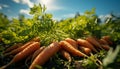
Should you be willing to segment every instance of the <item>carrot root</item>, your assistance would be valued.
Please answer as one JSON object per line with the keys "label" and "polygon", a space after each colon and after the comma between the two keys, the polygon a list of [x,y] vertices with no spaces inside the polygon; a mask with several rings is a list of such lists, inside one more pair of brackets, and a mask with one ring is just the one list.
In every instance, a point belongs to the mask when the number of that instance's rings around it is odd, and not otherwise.
{"label": "carrot root", "polygon": [[76,41],[70,38],[67,38],[64,40],[71,44],[74,48],[78,49],[78,45]]}
{"label": "carrot root", "polygon": [[111,38],[110,36],[104,36],[101,38],[107,41],[109,45],[113,45],[113,41],[112,43]]}
{"label": "carrot root", "polygon": [[12,51],[5,54],[4,53],[4,57],[9,55],[13,55],[18,53],[23,50],[31,44],[34,42],[32,41],[25,43],[23,46],[19,47],[16,49]]}
{"label": "carrot root", "polygon": [[6,49],[3,53],[4,54],[13,50],[18,48],[19,47],[23,45],[22,43],[17,43],[19,44],[16,44]]}
{"label": "carrot root", "polygon": [[10,61],[11,62],[6,65],[0,68],[5,68],[13,63],[17,62],[25,58],[31,54],[40,47],[40,43],[39,42],[35,42],[33,43],[26,48],[22,51],[15,55],[14,58]]}
{"label": "carrot root", "polygon": [[110,46],[108,45],[102,45],[103,49],[104,49],[108,51],[110,48]]}
{"label": "carrot root", "polygon": [[40,42],[40,37],[36,37],[30,40],[31,41]]}
{"label": "carrot root", "polygon": [[86,55],[73,47],[72,45],[65,41],[61,41],[60,44],[62,48],[63,48],[70,53],[75,55],[77,56],[84,57],[88,55]]}
{"label": "carrot root", "polygon": [[33,61],[38,54],[39,56],[39,52],[40,54],[45,48],[45,46],[40,47],[38,50],[36,50],[32,56],[31,62],[32,61]]}
{"label": "carrot root", "polygon": [[41,52],[34,60],[30,66],[29,69],[35,69],[35,66],[38,65],[42,65],[48,60],[50,60],[48,59],[60,50],[60,46],[58,42],[54,42],[52,43]]}
{"label": "carrot root", "polygon": [[97,52],[97,51],[92,44],[90,44],[87,40],[81,39],[77,39],[78,44],[85,47],[89,48],[95,52]]}
{"label": "carrot root", "polygon": [[101,45],[100,44],[95,38],[96,37],[89,36],[91,37],[88,37],[85,39],[96,47],[102,49]]}
{"label": "carrot root", "polygon": [[101,39],[100,38],[99,43],[105,45],[109,45],[109,44],[105,39]]}
{"label": "carrot root", "polygon": [[70,62],[72,61],[71,55],[66,51],[64,50],[59,51],[61,52],[62,56]]}
{"label": "carrot root", "polygon": [[82,47],[82,46],[78,48],[83,51],[83,53],[87,54],[85,55],[90,55],[91,51],[91,49],[90,48]]}

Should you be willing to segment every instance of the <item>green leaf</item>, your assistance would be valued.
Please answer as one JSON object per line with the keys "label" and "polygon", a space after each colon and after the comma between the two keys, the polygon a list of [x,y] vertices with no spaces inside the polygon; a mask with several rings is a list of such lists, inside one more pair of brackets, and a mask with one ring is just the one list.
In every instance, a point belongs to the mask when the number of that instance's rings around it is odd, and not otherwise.
{"label": "green leaf", "polygon": [[113,63],[117,56],[120,50],[120,46],[119,44],[113,52],[113,48],[111,48],[108,52],[107,56],[103,59],[103,66],[106,67],[110,64]]}

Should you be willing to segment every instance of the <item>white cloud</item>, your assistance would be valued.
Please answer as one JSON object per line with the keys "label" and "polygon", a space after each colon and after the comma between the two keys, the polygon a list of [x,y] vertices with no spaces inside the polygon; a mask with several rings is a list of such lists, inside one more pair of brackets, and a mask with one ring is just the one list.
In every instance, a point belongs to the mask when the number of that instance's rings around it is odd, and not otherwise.
{"label": "white cloud", "polygon": [[[36,2],[34,3],[38,4],[40,3],[41,4],[46,6],[47,7],[47,11],[58,10],[60,10],[64,8],[62,7],[57,5],[55,1],[56,0],[36,0]],[[13,2],[17,3],[26,4],[30,7],[34,7],[32,6],[35,4],[29,0],[13,0]]]}
{"label": "white cloud", "polygon": [[56,4],[55,0],[37,0],[36,3],[39,3],[46,6],[47,7],[47,11],[59,10],[64,9],[64,8]]}
{"label": "white cloud", "polygon": [[61,20],[61,17],[53,17],[53,20],[59,20],[57,21]]}
{"label": "white cloud", "polygon": [[66,14],[62,16],[64,17],[74,17],[75,15],[75,13],[69,13],[71,14]]}
{"label": "white cloud", "polygon": [[13,2],[17,3],[26,4],[30,7],[33,7],[34,4],[29,0],[13,0]]}
{"label": "white cloud", "polygon": [[107,15],[99,15],[99,17],[97,18],[104,19],[113,17],[109,14],[105,14]]}
{"label": "white cloud", "polygon": [[99,15],[98,19],[99,18],[103,18],[105,16],[103,15]]}
{"label": "white cloud", "polygon": [[33,7],[34,4],[29,0],[22,0],[23,5],[24,4],[26,4],[30,7]]}
{"label": "white cloud", "polygon": [[2,8],[2,6],[0,6],[0,11]]}
{"label": "white cloud", "polygon": [[5,4],[4,4],[1,6],[8,8],[9,6]]}
{"label": "white cloud", "polygon": [[106,18],[110,18],[113,17],[109,14],[104,14],[106,15],[99,15],[98,19],[99,18],[102,19],[100,20],[104,22],[106,19]]}
{"label": "white cloud", "polygon": [[[69,14],[64,14],[58,17],[59,16],[55,17],[53,16],[54,21],[55,20],[59,20],[68,18],[72,18],[75,17],[76,13],[67,13]],[[85,13],[80,13],[78,14],[83,15]]]}
{"label": "white cloud", "polygon": [[21,14],[25,14],[30,15],[29,12],[29,10],[23,9],[21,9],[20,12]]}
{"label": "white cloud", "polygon": [[59,16],[55,17],[53,16],[54,21],[55,20],[59,20],[58,21],[62,19],[70,18],[75,16],[75,14],[73,13],[69,13],[71,14],[65,14],[58,17]]}
{"label": "white cloud", "polygon": [[105,15],[105,17],[107,17],[111,18],[112,16],[109,14]]}
{"label": "white cloud", "polygon": [[16,3],[20,3],[20,0],[12,0]]}
{"label": "white cloud", "polygon": [[9,6],[5,4],[0,4],[0,10],[4,8],[8,8]]}

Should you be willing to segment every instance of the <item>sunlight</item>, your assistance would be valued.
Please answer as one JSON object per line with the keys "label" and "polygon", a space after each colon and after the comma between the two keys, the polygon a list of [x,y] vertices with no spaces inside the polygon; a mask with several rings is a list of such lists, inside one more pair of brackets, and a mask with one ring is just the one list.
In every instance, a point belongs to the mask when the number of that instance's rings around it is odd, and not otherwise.
{"label": "sunlight", "polygon": [[47,11],[50,11],[64,9],[62,7],[57,5],[55,0],[38,0],[35,2],[40,3],[41,3],[41,4],[46,6],[47,7]]}
{"label": "sunlight", "polygon": [[41,4],[50,5],[52,4],[54,0],[40,0],[40,2]]}

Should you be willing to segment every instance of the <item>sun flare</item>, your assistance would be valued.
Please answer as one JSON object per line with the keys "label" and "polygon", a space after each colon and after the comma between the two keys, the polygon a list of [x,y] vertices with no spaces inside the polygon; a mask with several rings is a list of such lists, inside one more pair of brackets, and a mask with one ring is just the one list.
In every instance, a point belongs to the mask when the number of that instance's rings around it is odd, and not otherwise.
{"label": "sun flare", "polygon": [[46,5],[51,5],[52,4],[54,0],[40,0],[40,3]]}

